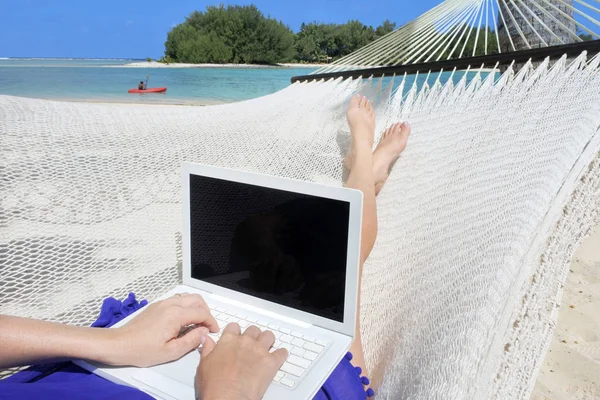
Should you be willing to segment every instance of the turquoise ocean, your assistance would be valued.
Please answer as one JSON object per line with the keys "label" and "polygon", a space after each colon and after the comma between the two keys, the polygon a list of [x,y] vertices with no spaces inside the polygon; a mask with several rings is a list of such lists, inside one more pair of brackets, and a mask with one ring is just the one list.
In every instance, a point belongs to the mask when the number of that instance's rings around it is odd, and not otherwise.
{"label": "turquoise ocean", "polygon": [[[0,94],[36,98],[63,100],[168,104],[213,104],[240,101],[271,94],[288,86],[292,77],[311,73],[315,69],[309,68],[131,68],[124,65],[140,60],[120,60],[42,59],[0,59]],[[126,90],[136,87],[141,80],[145,80],[149,74],[149,87],[168,87],[167,93],[162,94],[129,94]],[[422,74],[416,78],[419,86],[425,82],[427,75]],[[441,81],[445,83],[450,77],[450,73],[442,73]],[[415,77],[408,77],[406,89],[410,88]],[[463,73],[456,73],[453,77],[454,82],[459,80]],[[438,77],[435,73],[429,76],[430,83]],[[476,75],[470,72],[469,78]]]}
{"label": "turquoise ocean", "polygon": [[[81,60],[59,59],[0,59],[0,94],[37,98],[67,100],[177,104],[207,104],[239,101],[263,96],[280,90],[289,85],[292,76],[307,74],[315,70],[310,68],[131,68],[123,65],[140,60]],[[163,94],[128,94],[127,89],[136,88],[141,80],[145,80],[149,74],[148,87],[168,87],[167,92]]]}

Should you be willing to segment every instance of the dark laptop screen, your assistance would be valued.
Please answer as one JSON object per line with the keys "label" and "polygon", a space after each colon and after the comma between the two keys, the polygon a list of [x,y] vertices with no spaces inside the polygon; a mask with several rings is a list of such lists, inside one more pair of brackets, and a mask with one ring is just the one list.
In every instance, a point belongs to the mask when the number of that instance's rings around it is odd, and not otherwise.
{"label": "dark laptop screen", "polygon": [[296,309],[337,321],[343,322],[347,252],[350,204],[346,202],[207,177],[190,175],[190,229],[192,278],[201,280]]}

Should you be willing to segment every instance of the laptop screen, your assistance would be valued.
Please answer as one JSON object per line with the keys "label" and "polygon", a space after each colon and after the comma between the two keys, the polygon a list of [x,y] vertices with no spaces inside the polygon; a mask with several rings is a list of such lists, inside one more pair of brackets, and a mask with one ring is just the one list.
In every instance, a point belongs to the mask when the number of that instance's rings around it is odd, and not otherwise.
{"label": "laptop screen", "polygon": [[350,203],[342,201],[196,175],[190,175],[190,218],[191,274],[193,278],[343,323]]}

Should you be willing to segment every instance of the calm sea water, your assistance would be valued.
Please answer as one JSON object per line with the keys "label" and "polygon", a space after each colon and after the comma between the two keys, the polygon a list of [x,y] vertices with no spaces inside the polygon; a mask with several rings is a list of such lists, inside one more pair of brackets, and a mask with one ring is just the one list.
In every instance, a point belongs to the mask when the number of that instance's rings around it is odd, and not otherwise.
{"label": "calm sea water", "polygon": [[[258,97],[273,93],[289,86],[291,76],[308,74],[315,70],[308,68],[133,68],[123,66],[134,60],[76,60],[54,59],[0,59],[0,94],[48,99],[179,104],[207,104],[239,101]],[[126,90],[137,87],[140,80],[144,80],[149,75],[149,87],[168,87],[167,93],[162,94],[128,94]],[[422,74],[417,77],[409,75],[405,88],[407,92],[416,78],[420,87],[425,81],[428,75]],[[446,71],[439,79],[445,83],[452,75]],[[456,83],[464,74],[459,72],[452,77]],[[431,74],[427,80],[431,83],[437,78],[437,74]],[[475,73],[470,73],[469,78],[474,77]]]}
{"label": "calm sea water", "polygon": [[[0,59],[0,94],[40,98],[103,101],[157,103],[214,103],[240,101],[266,95],[280,90],[289,85],[292,76],[309,74],[313,69],[307,68],[131,68],[122,66],[133,60],[98,60]],[[139,81],[144,80],[149,75],[148,87],[168,87],[166,94],[128,94],[127,89],[136,88]]]}

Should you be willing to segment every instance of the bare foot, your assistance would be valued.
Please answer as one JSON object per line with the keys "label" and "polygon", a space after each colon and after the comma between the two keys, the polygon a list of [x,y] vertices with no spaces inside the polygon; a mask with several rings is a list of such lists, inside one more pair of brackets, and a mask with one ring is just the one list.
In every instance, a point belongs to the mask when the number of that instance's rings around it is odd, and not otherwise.
{"label": "bare foot", "polygon": [[389,175],[390,170],[392,165],[400,155],[405,148],[407,143],[411,128],[408,122],[394,124],[384,132],[376,149],[373,154],[373,170],[375,181],[375,189],[376,195],[380,192]]}
{"label": "bare foot", "polygon": [[356,146],[367,146],[371,150],[374,142],[375,116],[374,110],[366,97],[359,95],[355,95],[351,98],[347,113],[347,119],[351,135],[351,141],[350,148],[344,161],[346,168],[351,169],[355,153]]}

